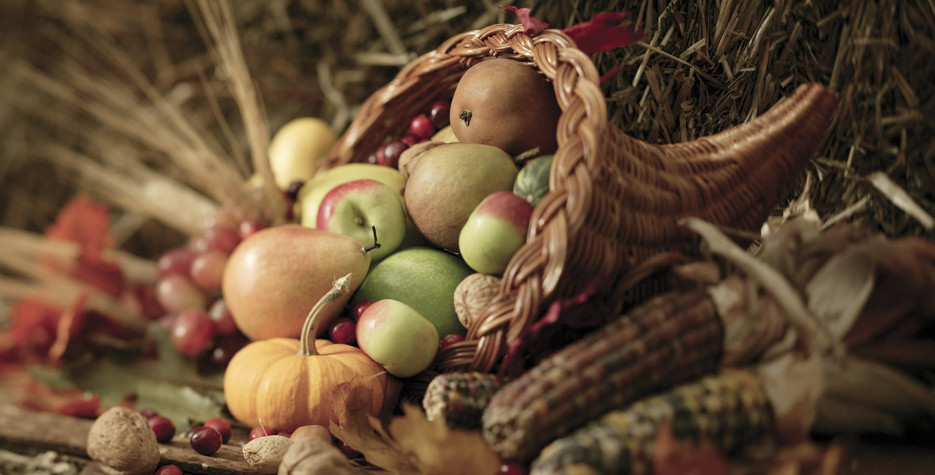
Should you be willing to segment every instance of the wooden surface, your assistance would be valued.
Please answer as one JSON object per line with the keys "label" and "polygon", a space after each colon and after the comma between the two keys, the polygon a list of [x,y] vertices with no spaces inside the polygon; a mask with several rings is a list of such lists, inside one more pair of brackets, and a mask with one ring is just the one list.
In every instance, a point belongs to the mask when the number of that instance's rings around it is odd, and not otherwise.
{"label": "wooden surface", "polygon": [[[100,466],[86,459],[86,435],[93,421],[49,413],[35,412],[13,405],[0,403],[0,450],[32,455],[48,451],[54,451],[65,456],[87,461],[80,475],[100,475],[105,473]],[[855,440],[844,443],[844,455],[836,473],[842,475],[875,475],[879,474],[920,475],[935,475],[935,442],[912,445],[869,443]],[[245,438],[245,434],[239,434],[212,456],[203,456],[193,450],[183,435],[178,435],[169,443],[160,445],[160,465],[177,464],[185,473],[200,474],[231,474],[252,473],[243,458],[240,445]]]}
{"label": "wooden surface", "polygon": [[[8,404],[0,404],[0,447],[8,451],[32,454],[50,450],[66,455],[87,458],[86,447],[86,440],[92,421],[55,414],[32,411]],[[160,465],[175,464],[187,473],[200,474],[241,474],[252,473],[243,458],[240,446],[228,443],[212,456],[204,456],[194,451],[185,437],[179,433],[170,443],[160,444]],[[96,463],[89,463],[81,473],[85,475],[104,473]]]}

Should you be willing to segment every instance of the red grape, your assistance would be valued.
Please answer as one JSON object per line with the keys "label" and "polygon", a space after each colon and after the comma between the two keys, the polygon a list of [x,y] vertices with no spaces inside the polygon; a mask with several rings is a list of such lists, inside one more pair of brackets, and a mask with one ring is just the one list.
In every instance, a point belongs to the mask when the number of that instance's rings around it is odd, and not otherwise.
{"label": "red grape", "polygon": [[240,222],[239,227],[239,232],[241,240],[246,239],[260,230],[264,228],[263,223],[257,220],[248,219]]}
{"label": "red grape", "polygon": [[224,268],[228,259],[229,253],[218,249],[210,249],[198,255],[192,263],[191,268],[191,279],[202,288],[209,291],[220,289],[223,277]]}
{"label": "red grape", "polygon": [[335,343],[353,345],[356,339],[356,324],[352,320],[342,317],[334,321],[329,329],[329,338]]}
{"label": "red grape", "polygon": [[147,419],[149,425],[155,434],[157,442],[162,443],[170,441],[174,436],[176,432],[176,428],[173,422],[169,419],[163,416],[156,415]]}
{"label": "red grape", "polygon": [[238,332],[231,335],[222,336],[217,342],[210,355],[210,361],[219,368],[226,368],[232,357],[250,341],[242,334]]}
{"label": "red grape", "polygon": [[204,229],[209,229],[213,227],[219,226],[232,228],[236,228],[243,215],[243,211],[230,207],[221,208],[211,215],[207,216],[204,221]]}
{"label": "red grape", "polygon": [[450,103],[444,100],[439,100],[432,104],[429,111],[429,120],[436,129],[440,129],[448,125],[449,125]]}
{"label": "red grape", "polygon": [[213,428],[219,432],[222,437],[222,442],[226,443],[230,439],[232,431],[231,427],[228,421],[224,419],[219,417],[215,417],[205,421],[204,426]]}
{"label": "red grape", "polygon": [[420,114],[411,120],[409,126],[409,133],[421,139],[429,139],[435,132],[435,128],[428,116],[424,114]]}
{"label": "red grape", "polygon": [[178,274],[170,274],[162,277],[157,283],[156,288],[156,299],[163,309],[170,313],[174,313],[194,308],[204,309],[206,304],[206,299],[203,293],[188,277]]}
{"label": "red grape", "polygon": [[217,452],[223,443],[221,434],[212,427],[203,426],[193,429],[190,433],[190,444],[194,450],[203,455],[211,455]]}
{"label": "red grape", "polygon": [[236,324],[226,304],[225,300],[222,298],[215,301],[208,310],[209,315],[214,325],[216,333],[223,336],[235,334],[238,330]]}
{"label": "red grape", "polygon": [[410,147],[415,144],[420,142],[420,138],[408,133],[399,140],[408,146]]}
{"label": "red grape", "polygon": [[191,265],[193,260],[197,257],[197,253],[192,249],[183,247],[171,249],[162,254],[157,261],[157,265],[160,275],[164,276],[170,274],[176,274],[189,275]]}
{"label": "red grape", "polygon": [[214,325],[206,311],[202,309],[191,309],[181,312],[176,318],[172,330],[172,341],[179,352],[184,355],[193,356],[200,354],[209,348],[214,336]]}
{"label": "red grape", "polygon": [[[240,241],[239,231],[233,227],[223,226],[215,226],[205,230],[204,235],[207,245],[209,249],[217,249],[229,254],[236,248]],[[234,225],[239,227],[239,223]]]}

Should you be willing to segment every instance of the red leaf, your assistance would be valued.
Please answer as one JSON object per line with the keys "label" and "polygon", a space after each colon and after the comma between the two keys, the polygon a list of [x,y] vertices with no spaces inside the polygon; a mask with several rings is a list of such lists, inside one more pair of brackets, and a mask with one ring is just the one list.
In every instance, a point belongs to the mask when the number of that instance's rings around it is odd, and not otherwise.
{"label": "red leaf", "polygon": [[519,19],[524,29],[525,34],[531,37],[538,34],[549,27],[548,23],[541,20],[530,15],[532,9],[528,8],[520,8],[513,6],[509,6],[505,7],[498,7],[501,9],[511,11],[515,13]]}
{"label": "red leaf", "polygon": [[48,238],[75,242],[81,245],[84,256],[90,261],[99,260],[101,251],[114,245],[114,240],[109,231],[110,211],[106,206],[98,206],[91,202],[89,198],[80,194],[64,205],[53,224],[47,229],[45,234]]}
{"label": "red leaf", "polygon": [[61,311],[42,302],[30,299],[21,299],[14,305],[10,314],[11,325],[0,333],[0,363],[22,362],[27,363],[39,361],[48,351],[54,341],[59,318]]}
{"label": "red leaf", "polygon": [[567,35],[572,38],[580,49],[587,54],[591,54],[629,45],[641,39],[643,35],[642,31],[636,30],[622,24],[623,20],[628,16],[626,12],[602,12],[594,15],[590,21],[576,24],[562,30]]}

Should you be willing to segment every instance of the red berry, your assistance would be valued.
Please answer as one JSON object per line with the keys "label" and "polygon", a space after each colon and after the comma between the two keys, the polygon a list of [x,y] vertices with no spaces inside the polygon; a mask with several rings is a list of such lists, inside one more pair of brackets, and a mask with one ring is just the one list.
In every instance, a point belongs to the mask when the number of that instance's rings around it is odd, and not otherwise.
{"label": "red berry", "polygon": [[435,127],[430,120],[428,116],[424,114],[420,114],[411,120],[409,126],[409,133],[421,139],[429,139],[435,132]]}
{"label": "red berry", "polygon": [[215,417],[205,421],[204,426],[213,428],[219,432],[222,437],[222,442],[226,443],[230,439],[232,431],[231,427],[228,421],[224,419],[219,417]]}
{"label": "red berry", "polygon": [[233,356],[250,341],[241,333],[238,332],[231,335],[222,336],[217,342],[214,348],[211,350],[210,361],[219,368],[226,368]]}
{"label": "red berry", "polygon": [[401,153],[409,147],[401,141],[393,141],[386,145],[383,154],[383,162],[380,164],[396,169]]}
{"label": "red berry", "polygon": [[223,443],[221,434],[213,427],[201,426],[191,430],[190,435],[190,444],[195,451],[203,455],[211,455],[217,452]]}
{"label": "red berry", "polygon": [[169,419],[163,416],[156,415],[147,419],[149,425],[155,434],[157,442],[162,443],[170,441],[174,436],[176,432],[176,428],[173,422]]}
{"label": "red berry", "polygon": [[451,345],[464,341],[464,337],[458,334],[448,334],[439,340],[439,349],[444,348]]}
{"label": "red berry", "polygon": [[525,467],[516,463],[503,463],[500,468],[499,473],[505,475],[525,475],[526,471]]}
{"label": "red berry", "polygon": [[429,118],[432,124],[436,129],[440,129],[448,125],[449,126],[450,102],[443,100],[439,100],[432,104],[429,111]]}
{"label": "red berry", "polygon": [[184,472],[176,465],[171,464],[169,465],[165,465],[159,468],[155,473],[155,475],[183,475]]}
{"label": "red berry", "polygon": [[372,304],[372,301],[363,300],[352,306],[351,312],[351,316],[353,320],[357,321],[366,309],[368,307]]}
{"label": "red berry", "polygon": [[414,145],[420,141],[420,138],[415,136],[411,134],[405,134],[400,140],[400,141],[408,146],[410,146]]}
{"label": "red berry", "polygon": [[352,320],[342,317],[334,321],[329,329],[329,337],[334,343],[351,345],[356,341],[356,324]]}
{"label": "red berry", "polygon": [[148,419],[159,415],[158,411],[152,408],[143,408],[138,411],[140,414],[144,416],[144,418]]}
{"label": "red berry", "polygon": [[172,341],[179,352],[184,355],[191,356],[195,356],[207,350],[211,343],[214,337],[214,325],[210,317],[206,311],[201,309],[191,309],[181,312],[176,318],[172,330]]}
{"label": "red berry", "polygon": [[266,429],[261,426],[256,426],[251,429],[248,436],[248,440],[253,440],[260,437],[265,437],[269,434]]}

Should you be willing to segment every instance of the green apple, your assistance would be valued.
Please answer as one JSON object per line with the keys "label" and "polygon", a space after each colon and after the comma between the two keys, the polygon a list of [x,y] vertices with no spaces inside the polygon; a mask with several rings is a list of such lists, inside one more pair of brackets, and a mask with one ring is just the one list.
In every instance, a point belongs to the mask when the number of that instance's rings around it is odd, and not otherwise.
{"label": "green apple", "polygon": [[317,229],[335,232],[356,238],[364,247],[374,243],[374,229],[380,246],[370,251],[373,263],[396,251],[402,243],[407,231],[407,221],[401,195],[388,185],[372,179],[361,179],[352,181],[336,186],[322,199],[317,222]]}
{"label": "green apple", "polygon": [[458,334],[463,335],[466,331],[458,319],[454,306],[454,290],[461,281],[473,272],[458,256],[435,248],[425,247],[413,247],[400,250],[372,265],[366,277],[351,300],[352,305],[366,300],[373,302],[384,299],[393,299],[401,301],[412,307],[435,326],[439,335]]}
{"label": "green apple", "polygon": [[439,343],[439,337],[435,326],[409,305],[394,299],[382,299],[370,304],[359,317],[356,328],[356,337],[359,348],[394,376],[403,378],[413,376],[427,369],[434,359]]}
{"label": "green apple", "polygon": [[474,210],[469,217],[459,236],[459,246],[462,258],[472,269],[485,274],[501,274],[506,268],[513,255],[525,242],[527,230],[533,209],[530,203],[515,193],[506,190],[489,194]]}
{"label": "green apple", "polygon": [[292,181],[305,181],[311,179],[316,172],[319,165],[319,160],[329,152],[336,142],[338,137],[328,123],[316,117],[302,117],[291,120],[284,125],[273,135],[270,141],[268,152],[270,166],[277,186],[282,189],[286,189]]}
{"label": "green apple", "polygon": [[389,186],[401,195],[406,185],[406,180],[398,170],[385,166],[366,163],[347,163],[324,171],[305,183],[299,191],[296,208],[301,217],[301,225],[311,228],[317,228],[318,213],[322,200],[332,189],[341,184],[361,179],[372,179],[383,183]]}

